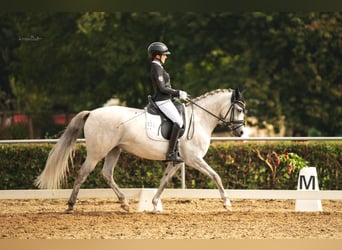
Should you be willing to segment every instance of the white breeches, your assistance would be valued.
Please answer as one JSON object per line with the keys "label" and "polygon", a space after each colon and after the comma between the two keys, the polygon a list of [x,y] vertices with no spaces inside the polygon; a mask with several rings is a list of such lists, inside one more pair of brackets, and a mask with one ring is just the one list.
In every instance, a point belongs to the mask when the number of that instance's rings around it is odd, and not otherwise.
{"label": "white breeches", "polygon": [[156,104],[165,115],[173,122],[178,124],[180,128],[183,127],[183,122],[182,118],[179,113],[175,106],[172,102],[171,100],[167,100],[163,101],[157,101]]}

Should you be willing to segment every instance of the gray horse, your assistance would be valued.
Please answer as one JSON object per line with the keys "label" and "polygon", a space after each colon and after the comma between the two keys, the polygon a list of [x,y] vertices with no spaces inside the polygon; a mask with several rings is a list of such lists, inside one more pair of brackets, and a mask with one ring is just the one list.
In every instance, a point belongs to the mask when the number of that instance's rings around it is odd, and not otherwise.
{"label": "gray horse", "polygon": [[[83,129],[86,142],[87,156],[79,171],[78,176],[75,181],[72,193],[69,199],[67,213],[72,213],[80,187],[99,161],[105,158],[102,174],[109,186],[113,189],[119,200],[123,209],[129,212],[129,204],[113,178],[114,169],[122,150],[146,159],[164,161],[169,141],[160,141],[154,140],[147,136],[145,110],[119,106],[100,107],[91,111],[82,111],[73,118],[61,137],[49,154],[44,170],[34,183],[41,189],[57,189],[68,173],[68,161],[72,159],[72,155],[75,148],[76,141]],[[207,93],[194,99],[189,99],[185,108],[186,118],[188,125],[179,144],[179,153],[186,165],[193,167],[209,177],[216,183],[225,207],[231,210],[231,204],[223,187],[220,177],[203,159],[209,147],[212,132],[220,121],[230,128],[234,136],[242,136],[244,128],[244,118],[245,104],[242,94],[239,90],[219,89]],[[155,210],[162,193],[168,182],[180,166],[169,162],[161,179],[159,188],[152,201]]]}

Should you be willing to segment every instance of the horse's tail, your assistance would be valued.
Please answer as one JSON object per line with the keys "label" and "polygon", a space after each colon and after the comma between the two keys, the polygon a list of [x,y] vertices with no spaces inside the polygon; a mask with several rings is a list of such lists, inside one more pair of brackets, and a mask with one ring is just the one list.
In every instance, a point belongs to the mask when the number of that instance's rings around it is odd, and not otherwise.
{"label": "horse's tail", "polygon": [[56,189],[60,187],[60,183],[64,180],[67,175],[68,169],[68,163],[69,157],[72,161],[72,154],[75,148],[76,141],[78,137],[81,133],[83,129],[86,120],[90,112],[91,111],[83,111],[79,113],[72,119],[59,140],[49,153],[47,161],[43,172],[39,175],[35,181],[36,186],[42,189]]}

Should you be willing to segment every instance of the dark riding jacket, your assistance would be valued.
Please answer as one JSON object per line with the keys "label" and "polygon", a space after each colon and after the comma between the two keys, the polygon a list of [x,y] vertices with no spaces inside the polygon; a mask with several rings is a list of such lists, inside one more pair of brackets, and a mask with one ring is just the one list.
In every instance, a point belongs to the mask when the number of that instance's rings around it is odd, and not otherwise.
{"label": "dark riding jacket", "polygon": [[151,64],[151,77],[152,81],[154,84],[155,91],[154,98],[153,96],[154,101],[161,101],[169,99],[172,99],[172,97],[179,97],[179,90],[176,90],[171,87],[170,78],[169,74],[168,74],[160,63],[154,60]]}

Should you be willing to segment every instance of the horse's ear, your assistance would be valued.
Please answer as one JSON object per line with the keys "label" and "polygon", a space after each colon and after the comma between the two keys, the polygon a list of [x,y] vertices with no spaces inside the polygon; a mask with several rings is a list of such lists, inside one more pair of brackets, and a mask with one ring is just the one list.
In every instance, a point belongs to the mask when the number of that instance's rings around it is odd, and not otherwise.
{"label": "horse's ear", "polygon": [[242,101],[244,100],[243,93],[246,92],[246,89],[243,89],[241,92],[239,88],[238,88],[234,90],[232,96],[232,102],[237,101]]}
{"label": "horse's ear", "polygon": [[240,88],[237,88],[237,92],[239,93],[239,96],[244,94],[247,90],[248,89],[244,88],[240,91]]}
{"label": "horse's ear", "polygon": [[242,94],[239,88],[237,88],[235,92],[236,92],[235,95],[235,100],[240,100],[240,99],[242,95],[240,94]]}
{"label": "horse's ear", "polygon": [[232,103],[235,102],[237,94],[237,90],[235,89],[234,89],[231,96],[231,101]]}

